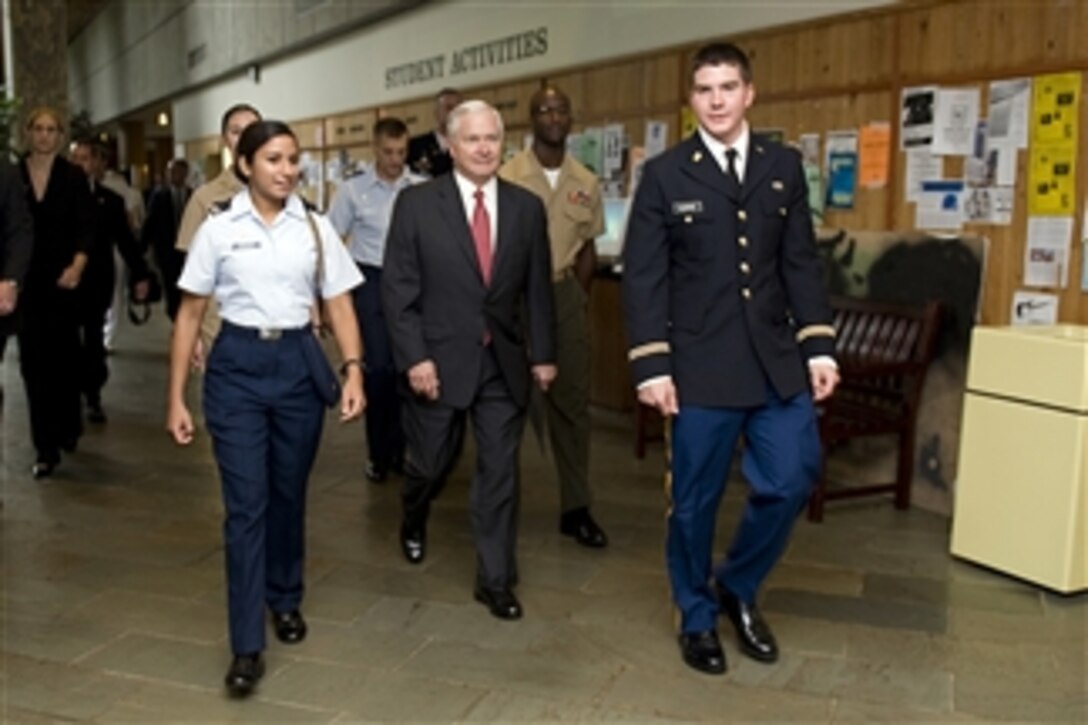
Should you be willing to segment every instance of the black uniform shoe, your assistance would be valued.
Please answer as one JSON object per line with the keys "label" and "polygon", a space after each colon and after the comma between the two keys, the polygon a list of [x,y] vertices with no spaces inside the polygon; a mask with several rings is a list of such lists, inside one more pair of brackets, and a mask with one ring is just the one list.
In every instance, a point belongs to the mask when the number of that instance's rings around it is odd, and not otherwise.
{"label": "black uniform shoe", "polygon": [[499,589],[488,589],[477,585],[474,593],[475,599],[487,606],[491,614],[497,618],[507,620],[521,619],[523,613],[521,605],[511,590],[507,588]]}
{"label": "black uniform shoe", "polygon": [[297,609],[289,612],[272,612],[271,618],[276,636],[280,641],[286,644],[295,644],[301,642],[307,634],[307,626],[301,614]]}
{"label": "black uniform shoe", "polygon": [[754,604],[747,604],[719,584],[715,584],[721,611],[732,623],[736,631],[740,648],[746,655],[760,662],[771,663],[777,661],[779,653],[778,647],[772,632]]}
{"label": "black uniform shoe", "polygon": [[250,655],[235,655],[225,678],[225,684],[230,694],[235,697],[245,697],[252,693],[257,683],[266,671],[262,655],[258,652]]}
{"label": "black uniform shoe", "polygon": [[53,461],[45,461],[39,460],[33,465],[31,470],[32,476],[35,480],[51,477],[59,462]]}
{"label": "black uniform shoe", "polygon": [[592,517],[587,508],[578,508],[564,513],[560,520],[560,533],[572,537],[580,544],[590,548],[604,548],[608,541],[605,533]]}
{"label": "black uniform shoe", "polygon": [[424,526],[412,527],[406,523],[402,523],[399,536],[402,551],[407,561],[412,564],[421,564],[425,556],[425,543],[426,535]]}
{"label": "black uniform shoe", "polygon": [[678,638],[684,662],[694,669],[710,674],[723,674],[726,670],[726,661],[724,653],[715,630],[680,634]]}

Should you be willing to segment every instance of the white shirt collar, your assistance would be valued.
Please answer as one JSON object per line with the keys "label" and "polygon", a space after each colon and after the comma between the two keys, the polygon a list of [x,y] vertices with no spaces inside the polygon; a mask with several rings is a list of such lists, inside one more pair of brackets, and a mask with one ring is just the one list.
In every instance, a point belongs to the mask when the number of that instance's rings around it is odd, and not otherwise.
{"label": "white shirt collar", "polygon": [[728,169],[725,153],[728,148],[733,148],[738,152],[736,161],[738,177],[743,181],[750,147],[750,129],[747,121],[743,121],[741,133],[732,146],[728,146],[708,133],[702,126],[698,126],[698,132],[705,145],[724,172]]}
{"label": "white shirt collar", "polygon": [[[239,218],[244,215],[249,214],[259,221],[264,222],[254,207],[248,187],[244,187],[231,201],[230,211],[233,218]],[[300,219],[306,219],[306,208],[298,194],[292,193],[287,200],[283,212]]]}
{"label": "white shirt collar", "polygon": [[373,162],[368,162],[364,167],[365,178],[369,183],[369,185],[381,185],[399,190],[410,185],[415,182],[415,177],[411,172],[407,165],[405,165],[401,175],[394,181],[390,182],[380,177]]}
{"label": "white shirt collar", "polygon": [[483,191],[485,204],[491,205],[495,200],[497,193],[497,176],[492,176],[483,186],[479,187],[473,182],[468,179],[455,169],[453,175],[455,182],[468,210],[471,211],[475,202],[475,193],[478,188]]}

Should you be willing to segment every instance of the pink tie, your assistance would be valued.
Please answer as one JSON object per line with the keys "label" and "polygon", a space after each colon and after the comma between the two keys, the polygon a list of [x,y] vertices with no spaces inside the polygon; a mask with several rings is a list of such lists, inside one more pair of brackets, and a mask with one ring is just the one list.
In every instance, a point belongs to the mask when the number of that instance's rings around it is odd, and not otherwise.
{"label": "pink tie", "polygon": [[491,276],[492,264],[491,227],[488,212],[483,202],[483,191],[478,189],[474,194],[476,202],[472,219],[472,232],[477,256],[484,284],[489,285]]}

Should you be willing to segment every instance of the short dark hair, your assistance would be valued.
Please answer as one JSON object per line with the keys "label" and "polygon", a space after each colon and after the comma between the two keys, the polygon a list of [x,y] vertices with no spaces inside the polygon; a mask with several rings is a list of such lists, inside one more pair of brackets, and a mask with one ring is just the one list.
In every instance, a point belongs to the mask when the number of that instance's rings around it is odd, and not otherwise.
{"label": "short dark hair", "polygon": [[259,121],[262,117],[259,111],[252,105],[245,103],[240,103],[232,106],[224,113],[221,119],[221,134],[225,134],[229,124],[230,118],[234,115],[241,112],[249,112],[256,116]]}
{"label": "short dark hair", "polygon": [[702,46],[697,50],[692,60],[691,69],[691,79],[694,80],[694,76],[697,71],[705,66],[730,65],[734,66],[739,70],[742,80],[746,83],[751,83],[753,77],[749,58],[739,46],[729,42],[717,42]]}
{"label": "short dark hair", "polygon": [[[288,124],[275,120],[265,120],[261,119],[247,126],[241,135],[237,146],[236,153],[239,158],[244,158],[248,164],[252,165],[256,152],[272,139],[281,136],[289,136],[297,143],[297,138]],[[248,184],[249,179],[241,170],[238,164],[234,164],[235,175],[242,181]]]}
{"label": "short dark hair", "polygon": [[449,95],[453,95],[460,96],[462,95],[461,91],[451,87],[446,87],[438,91],[435,95],[435,99],[437,100],[444,96]]}
{"label": "short dark hair", "polygon": [[394,117],[385,117],[377,121],[373,127],[373,136],[376,140],[381,137],[387,138],[398,139],[408,135],[408,127],[401,119]]}
{"label": "short dark hair", "polygon": [[97,138],[89,137],[80,137],[73,141],[73,147],[78,146],[86,147],[91,153],[92,157],[103,160],[108,160],[109,156],[107,146]]}

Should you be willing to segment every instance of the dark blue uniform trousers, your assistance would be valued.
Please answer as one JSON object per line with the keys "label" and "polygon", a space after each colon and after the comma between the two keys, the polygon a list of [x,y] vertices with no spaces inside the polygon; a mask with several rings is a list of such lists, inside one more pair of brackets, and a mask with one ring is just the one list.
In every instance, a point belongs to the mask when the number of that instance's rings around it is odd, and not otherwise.
{"label": "dark blue uniform trousers", "polygon": [[364,385],[367,404],[365,411],[365,427],[370,459],[383,469],[401,463],[404,455],[405,441],[401,421],[401,404],[397,389],[397,376],[380,296],[382,268],[359,264],[367,283],[355,287],[352,294],[364,346],[365,366]]}
{"label": "dark blue uniform trousers", "polygon": [[793,523],[804,506],[819,471],[821,451],[815,414],[810,394],[806,392],[783,401],[771,390],[765,405],[755,408],[708,408],[682,405],[672,423],[670,508],[667,519],[666,557],[673,597],[682,615],[681,631],[688,633],[715,629],[720,610],[711,585],[711,557],[719,506],[739,436],[743,433],[746,441],[741,470],[751,486],[751,493],[728,555],[712,572],[718,583],[742,600],[753,604],[759,587],[786,547]]}
{"label": "dark blue uniform trousers", "polygon": [[265,644],[265,608],[284,613],[298,608],[303,592],[304,523],[306,485],[321,435],[324,411],[302,352],[303,335],[313,334],[309,328],[288,331],[278,340],[260,340],[254,332],[225,323],[209,357],[204,386],[204,411],[220,473],[226,518],[224,523],[231,649],[236,655],[263,651]]}

